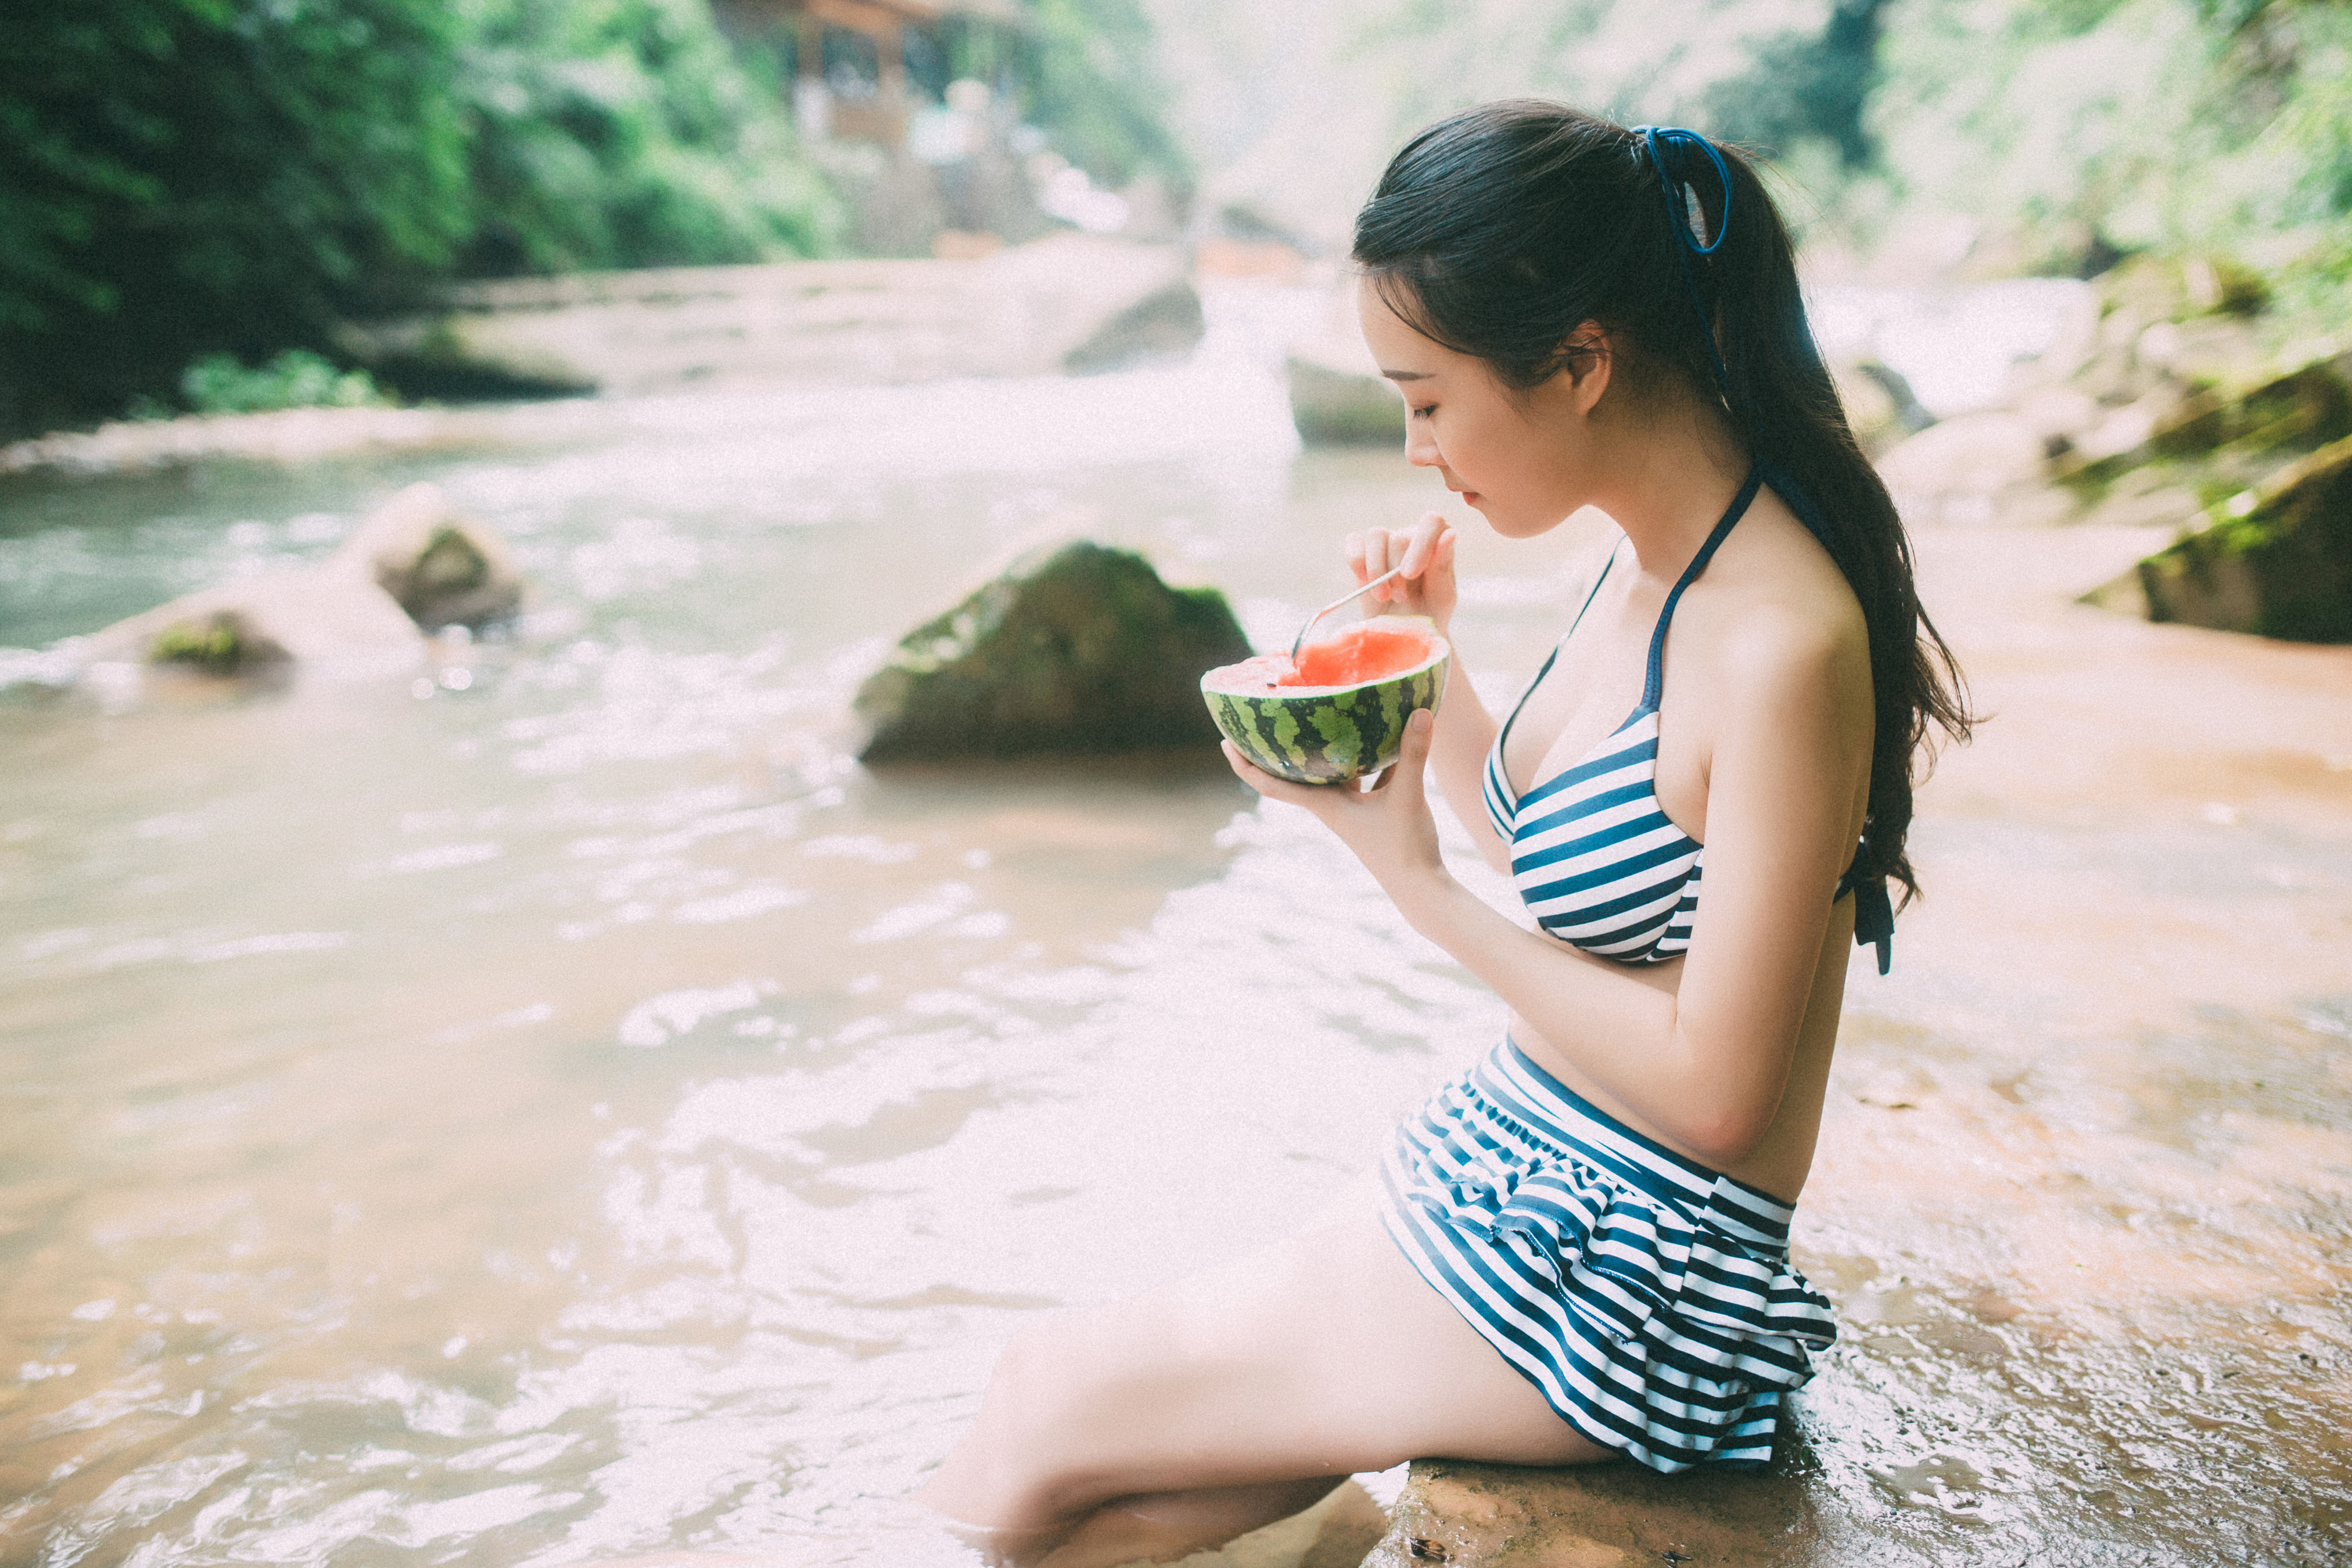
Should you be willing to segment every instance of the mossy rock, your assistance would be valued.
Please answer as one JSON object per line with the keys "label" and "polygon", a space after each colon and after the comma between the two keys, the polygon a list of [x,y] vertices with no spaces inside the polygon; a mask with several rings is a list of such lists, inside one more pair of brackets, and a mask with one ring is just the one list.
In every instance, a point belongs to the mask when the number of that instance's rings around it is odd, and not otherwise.
{"label": "mossy rock", "polygon": [[2352,361],[2340,358],[2316,361],[2244,387],[2203,389],[2187,397],[2153,424],[2145,441],[2130,449],[2095,459],[2061,462],[2058,476],[2087,504],[2097,500],[2122,476],[2151,462],[2196,465],[2220,461],[2226,466],[2268,466],[2293,454],[2312,451],[2352,434]]}
{"label": "mossy rock", "polygon": [[2288,446],[2313,448],[2352,434],[2352,393],[2336,362],[2324,361],[2305,366],[2232,396],[2215,388],[2194,395],[2152,434],[2150,447],[2159,456],[2176,457],[2198,455],[2232,445],[2263,452]]}
{"label": "mossy rock", "polygon": [[2321,643],[2352,643],[2352,437],[2344,438],[2294,465],[2260,488],[2224,505],[2208,525],[2140,563],[2138,574],[2151,619]]}
{"label": "mossy rock", "polygon": [[286,650],[254,628],[245,617],[231,610],[166,624],[151,641],[146,653],[151,664],[179,665],[213,675],[232,676],[282,664],[289,658]]}
{"label": "mossy rock", "polygon": [[406,565],[379,564],[377,580],[418,625],[428,631],[454,623],[475,627],[510,618],[520,607],[522,593],[520,578],[501,565],[467,527],[449,525],[434,528],[423,549]]}
{"label": "mossy rock", "polygon": [[1294,353],[1286,363],[1286,380],[1295,425],[1305,444],[1336,445],[1358,444],[1395,445],[1402,444],[1407,431],[1407,411],[1394,386],[1368,366],[1363,370],[1330,365]]}
{"label": "mossy rock", "polygon": [[404,489],[369,515],[337,551],[336,560],[371,578],[425,632],[457,624],[478,630],[518,615],[525,596],[525,582],[510,552],[493,528],[457,511],[437,486],[421,483]]}
{"label": "mossy rock", "polygon": [[2263,313],[2272,301],[2271,287],[2263,274],[2235,257],[2219,253],[2167,255],[2150,254],[2129,257],[2095,279],[2104,314],[2123,310],[2147,320],[2187,320],[2213,316],[2246,319]]}
{"label": "mossy rock", "polygon": [[1249,656],[1250,649],[1223,595],[1213,589],[1171,589],[1139,555],[1086,541],[1030,552],[952,609],[908,632],[888,662],[859,688],[854,706],[870,731],[860,759],[874,764],[972,758],[1103,754],[1150,748],[1215,744],[1218,734],[1199,695],[1198,680],[1206,670]]}

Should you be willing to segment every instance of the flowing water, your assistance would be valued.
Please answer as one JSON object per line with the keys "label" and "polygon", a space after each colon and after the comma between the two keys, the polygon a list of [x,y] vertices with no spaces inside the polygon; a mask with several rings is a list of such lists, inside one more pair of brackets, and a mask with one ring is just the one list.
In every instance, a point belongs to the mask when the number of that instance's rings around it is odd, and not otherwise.
{"label": "flowing water", "polygon": [[[995,1345],[1031,1312],[1118,1295],[1280,1233],[1371,1169],[1389,1119],[1492,1039],[1500,1007],[1412,932],[1304,813],[1259,807],[1210,757],[868,774],[852,761],[845,699],[889,642],[1018,541],[1070,531],[1145,547],[1171,575],[1216,580],[1265,646],[1334,589],[1338,536],[1446,498],[1388,454],[1298,453],[1264,377],[1210,361],[1097,380],[819,393],[714,392],[585,412],[571,444],[289,470],[221,465],[0,496],[0,639],[19,674],[56,663],[40,650],[208,580],[320,556],[394,486],[429,477],[514,542],[538,597],[510,637],[436,643],[423,667],[232,692],[192,681],[0,692],[0,1563],[566,1564],[686,1547],[824,1562],[871,1499],[902,1494],[969,1417]],[[1843,1062],[1798,1247],[1847,1324],[1769,1496],[1802,1502],[1801,1562],[2344,1562],[2352,1532],[2346,1239],[2352,1180],[2352,657],[2130,624],[2063,604],[2120,548],[2113,538],[1980,533],[1923,539],[1929,587],[1999,720],[1929,790],[1914,842],[1932,898],[1905,918],[1892,978],[1855,977]],[[1461,644],[1483,688],[1524,679],[1561,622],[1577,529],[1526,546],[1469,537]]]}

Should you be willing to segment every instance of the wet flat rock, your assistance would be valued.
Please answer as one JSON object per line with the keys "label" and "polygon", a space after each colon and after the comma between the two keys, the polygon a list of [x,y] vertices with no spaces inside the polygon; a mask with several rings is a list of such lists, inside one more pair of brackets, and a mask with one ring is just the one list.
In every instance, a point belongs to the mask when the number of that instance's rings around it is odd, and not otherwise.
{"label": "wet flat rock", "polygon": [[441,373],[457,372],[524,386],[631,394],[745,381],[884,385],[959,376],[1018,376],[1107,370],[1137,359],[1189,352],[1205,329],[1181,248],[1093,235],[1061,234],[971,260],[841,260],[667,268],[487,281],[447,289],[438,310],[426,315],[348,326],[341,346],[362,362]]}
{"label": "wet flat rock", "polygon": [[1814,1562],[1822,1538],[1811,1499],[1798,1481],[1780,1476],[1689,1474],[1665,1478],[1629,1463],[1557,1470],[1445,1461],[1419,1461],[1391,1515],[1391,1527],[1362,1568],[1424,1568],[1442,1563],[1462,1568],[1643,1568],[1661,1563],[1706,1564],[1713,1568],[1753,1568]]}

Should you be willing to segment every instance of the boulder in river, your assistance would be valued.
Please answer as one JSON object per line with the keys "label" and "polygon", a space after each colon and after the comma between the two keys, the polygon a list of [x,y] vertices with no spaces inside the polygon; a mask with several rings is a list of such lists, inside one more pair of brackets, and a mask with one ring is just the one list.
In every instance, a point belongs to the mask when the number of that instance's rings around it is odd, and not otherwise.
{"label": "boulder in river", "polygon": [[290,657],[286,649],[252,624],[245,615],[234,609],[222,609],[204,616],[192,616],[168,624],[149,643],[148,656],[152,664],[182,665],[209,674],[226,675],[249,674],[286,663]]}
{"label": "boulder in river", "polygon": [[1099,754],[1166,747],[1213,745],[1219,737],[1198,691],[1205,670],[1249,656],[1250,648],[1222,594],[1213,588],[1171,588],[1141,556],[1083,539],[1030,550],[950,610],[914,629],[856,695],[855,709],[870,728],[860,759],[872,764],[971,758]]}
{"label": "boulder in river", "polygon": [[[2321,449],[2218,508],[2208,523],[2138,565],[2136,580],[2150,619],[2314,643],[2352,643],[2352,436]],[[2095,601],[2113,602],[2113,591],[2100,591]]]}
{"label": "boulder in river", "polygon": [[1075,373],[1098,373],[1156,360],[1179,359],[1191,352],[1205,335],[1205,321],[1201,296],[1189,279],[1178,277],[1117,313],[1063,356],[1063,368]]}
{"label": "boulder in river", "polygon": [[2140,424],[2131,429],[2129,444],[2114,443],[2107,451],[2087,442],[2059,466],[2060,476],[2090,494],[2141,465],[2166,460],[2183,462],[2225,457],[2253,463],[2273,453],[2309,451],[2352,432],[2352,354],[2336,359],[2320,359],[2235,388],[2214,385],[2160,407],[2147,409]]}
{"label": "boulder in river", "polygon": [[1338,356],[1295,345],[1286,361],[1285,374],[1295,424],[1302,440],[1309,444],[1401,444],[1406,434],[1406,411],[1394,385],[1381,377],[1366,355],[1361,365],[1336,361]]}

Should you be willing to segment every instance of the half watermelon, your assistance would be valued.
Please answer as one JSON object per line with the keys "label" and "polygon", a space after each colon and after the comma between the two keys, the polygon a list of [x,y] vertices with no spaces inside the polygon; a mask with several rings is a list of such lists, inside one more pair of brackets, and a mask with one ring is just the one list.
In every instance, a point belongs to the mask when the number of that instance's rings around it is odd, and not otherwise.
{"label": "half watermelon", "polygon": [[1296,667],[1286,653],[1265,654],[1208,671],[1201,679],[1202,695],[1218,727],[1251,762],[1276,776],[1304,784],[1340,782],[1374,772],[1395,761],[1411,713],[1438,706],[1450,666],[1450,645],[1424,616],[1381,616],[1358,622],[1303,648]]}

